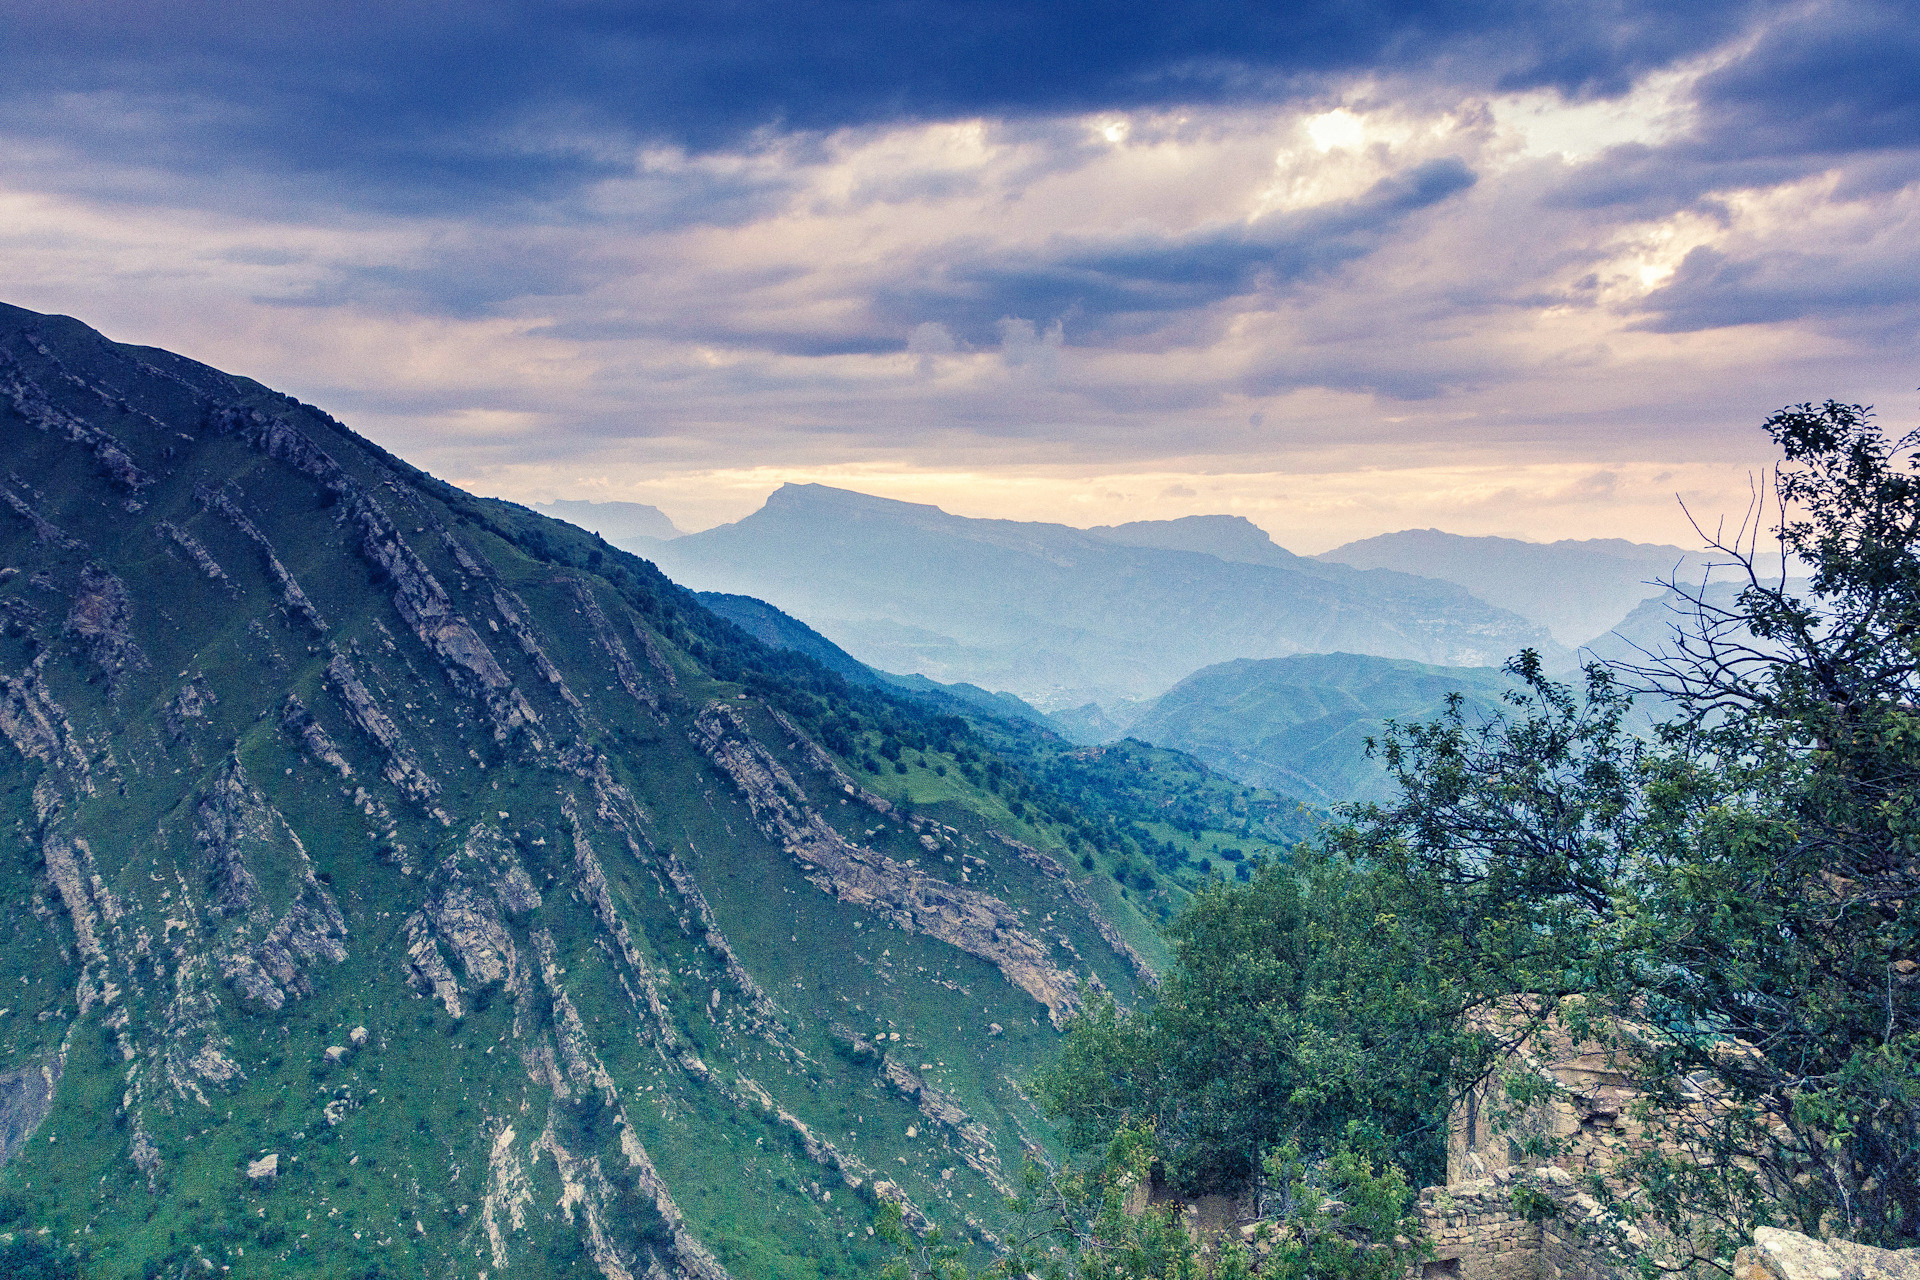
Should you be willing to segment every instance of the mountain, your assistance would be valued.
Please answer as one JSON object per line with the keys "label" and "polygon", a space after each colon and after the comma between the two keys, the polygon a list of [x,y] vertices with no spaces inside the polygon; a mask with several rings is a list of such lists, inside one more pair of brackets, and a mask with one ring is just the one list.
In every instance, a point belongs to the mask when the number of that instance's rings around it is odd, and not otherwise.
{"label": "mountain", "polygon": [[1282,851],[1309,829],[1296,801],[1248,789],[1171,750],[1084,751],[1026,720],[989,714],[947,695],[850,682],[807,655],[762,644],[639,559],[574,526],[437,482],[298,400],[161,350],[115,344],[75,320],[0,306],[0,892],[15,908],[0,927],[0,1236],[45,1238],[101,1276],[823,1277],[872,1268],[882,1249],[868,1231],[883,1200],[983,1252],[1008,1225],[1002,1199],[1027,1153],[1059,1150],[1023,1086],[1088,986],[1133,1001],[1164,951],[1155,931],[1229,839],[1243,858]]}
{"label": "mountain", "polygon": [[[1496,663],[1529,644],[1569,660],[1543,631],[1449,583],[1392,572],[1366,572],[1290,556],[1242,521],[1142,523],[1092,531],[1051,524],[963,518],[937,509],[815,485],[785,485],[759,511],[741,521],[663,543],[652,553],[671,576],[699,590],[755,596],[802,620],[869,666],[1007,691],[1046,711],[1155,696],[1200,667],[1231,658],[1341,650],[1461,665]],[[1215,554],[1229,543],[1239,550],[1231,561]]]}
{"label": "mountain", "polygon": [[1281,789],[1322,804],[1387,798],[1392,790],[1384,767],[1366,756],[1366,739],[1381,735],[1388,719],[1414,723],[1434,719],[1445,710],[1449,693],[1459,692],[1469,716],[1491,712],[1515,682],[1498,669],[1445,667],[1360,655],[1335,653],[1225,662],[1194,673],[1156,700],[1129,729],[1133,738],[1189,752],[1218,770],[1250,784]]}
{"label": "mountain", "polygon": [[695,596],[708,610],[732,623],[754,639],[771,648],[803,654],[827,669],[854,683],[871,685],[883,682],[879,674],[844,651],[816,631],[765,602],[749,596],[702,592]]}
{"label": "mountain", "polygon": [[1608,630],[1644,600],[1662,594],[1665,580],[1698,581],[1709,560],[1703,554],[1672,546],[1634,543],[1616,539],[1566,540],[1544,544],[1497,537],[1468,537],[1430,529],[1400,531],[1354,542],[1320,554],[1319,560],[1366,569],[1388,569],[1456,582],[1482,600],[1546,627],[1562,645],[1573,646]]}
{"label": "mountain", "polygon": [[532,504],[532,509],[550,517],[570,523],[598,534],[617,547],[644,552],[654,542],[682,536],[682,531],[658,508],[647,504],[613,501],[557,500]]}

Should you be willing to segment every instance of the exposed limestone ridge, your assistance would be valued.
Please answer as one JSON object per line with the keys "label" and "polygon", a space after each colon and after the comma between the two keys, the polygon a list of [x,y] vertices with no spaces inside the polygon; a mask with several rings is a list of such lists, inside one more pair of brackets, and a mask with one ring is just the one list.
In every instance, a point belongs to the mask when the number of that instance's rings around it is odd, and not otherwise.
{"label": "exposed limestone ridge", "polygon": [[1005,1178],[990,1133],[961,1106],[957,1099],[932,1085],[906,1064],[890,1054],[882,1054],[880,1075],[890,1086],[914,1103],[921,1113],[950,1131],[961,1143],[961,1157],[1004,1195],[1014,1195],[1014,1188]]}
{"label": "exposed limestone ridge", "polygon": [[0,732],[27,758],[43,762],[74,791],[91,795],[95,789],[86,755],[76,740],[64,710],[54,701],[39,674],[48,654],[44,651],[17,677],[0,676]]}
{"label": "exposed limestone ridge", "polygon": [[636,1191],[651,1200],[654,1210],[666,1224],[675,1266],[674,1274],[687,1280],[730,1280],[729,1274],[697,1238],[686,1227],[684,1217],[647,1153],[628,1123],[623,1112],[619,1118],[621,1148],[634,1178]]}
{"label": "exposed limestone ridge", "polygon": [[203,1106],[211,1106],[202,1085],[223,1086],[246,1076],[229,1054],[230,1041],[218,1031],[218,999],[205,953],[191,944],[198,940],[189,918],[173,948],[173,990],[163,1018],[159,1055],[161,1078],[172,1093],[155,1099],[164,1108],[169,1108],[171,1099],[192,1100]]}
{"label": "exposed limestone ridge", "polygon": [[[564,677],[541,646],[527,619],[529,612],[525,603],[518,595],[500,586],[495,586],[492,593],[496,610],[536,671],[575,713],[582,712],[582,704],[569,687]],[[461,545],[454,539],[454,546]]]}
{"label": "exposed limestone ridge", "polygon": [[663,872],[683,907],[679,923],[685,933],[700,936],[710,953],[721,962],[728,978],[749,1008],[753,1022],[751,1029],[785,1045],[787,1032],[779,1007],[747,970],[722,930],[696,878],[672,849],[658,847],[647,835],[644,811],[628,790],[613,778],[604,758],[596,757],[591,768],[579,770],[594,785],[595,817],[621,834],[632,857],[643,864]]}
{"label": "exposed limestone ridge", "polygon": [[669,687],[678,687],[677,675],[655,636],[635,619],[630,619],[631,630],[647,657],[649,663]]}
{"label": "exposed limestone ridge", "polygon": [[1129,965],[1137,979],[1150,987],[1157,987],[1160,979],[1143,958],[1121,935],[1082,887],[1058,861],[1026,844],[995,832],[993,836],[1024,862],[1060,884],[1065,895],[1086,914],[1096,931],[1112,950]]}
{"label": "exposed limestone ridge", "polygon": [[793,777],[749,734],[737,710],[723,702],[713,702],[696,717],[690,736],[741,791],[761,828],[809,872],[808,880],[841,900],[868,908],[906,931],[924,933],[997,965],[1008,981],[1044,1005],[1056,1027],[1080,1006],[1076,978],[1052,962],[1047,944],[1029,934],[1012,908],[983,891],[953,886],[919,869],[849,842],[813,810]]}
{"label": "exposed limestone ridge", "polygon": [[926,1081],[911,1066],[890,1054],[867,1037],[837,1023],[829,1029],[833,1037],[849,1047],[856,1058],[871,1058],[879,1064],[879,1080],[910,1102],[930,1120],[947,1129],[961,1144],[960,1153],[964,1161],[1004,1195],[1015,1195],[1015,1190],[1006,1179],[990,1132],[966,1111],[956,1098]]}
{"label": "exposed limestone ridge", "polygon": [[265,560],[267,570],[280,590],[283,605],[290,614],[301,619],[318,632],[326,633],[328,626],[294,576],[279,559],[270,541],[224,490],[198,484],[195,489],[195,496],[202,506],[223,516],[240,533],[259,548]]}
{"label": "exposed limestone ridge", "polygon": [[[80,419],[51,403],[42,388],[28,375],[11,352],[0,351],[0,392],[7,396],[15,412],[39,431],[59,436],[88,450],[111,481],[133,496],[152,483],[151,477],[136,465],[124,446],[109,433]],[[42,344],[38,349],[45,355],[52,355]]]}
{"label": "exposed limestone ridge", "polygon": [[30,504],[10,488],[0,486],[0,500],[13,512],[32,526],[38,541],[68,550],[79,550],[84,548],[84,544],[68,535],[62,530],[44,517]]}
{"label": "exposed limestone ridge", "polygon": [[649,1014],[656,1035],[665,1049],[676,1049],[678,1041],[665,1005],[659,994],[660,978],[634,942],[628,925],[618,914],[602,867],[592,847],[573,797],[569,794],[563,802],[562,811],[569,825],[575,854],[573,863],[578,891],[586,899],[603,931],[609,936],[641,988],[640,994],[625,986],[630,999]]}
{"label": "exposed limestone ridge", "polygon": [[89,562],[82,570],[72,605],[64,625],[64,632],[78,637],[106,678],[111,695],[118,696],[132,674],[148,669],[151,665],[130,632],[131,604],[124,582],[103,567]]}
{"label": "exposed limestone ridge", "polygon": [[224,570],[202,544],[189,533],[168,521],[161,521],[155,527],[157,533],[178,547],[207,578],[222,585],[235,595],[242,594],[242,590]]}
{"label": "exposed limestone ridge", "polygon": [[[245,916],[218,960],[222,975],[251,1006],[278,1011],[290,997],[313,994],[305,966],[318,959],[340,964],[347,958],[345,919],[329,891],[317,880],[303,845],[286,821],[248,780],[237,758],[231,756],[216,779],[203,792],[195,808],[195,839],[207,864],[209,891],[208,912],[217,919]],[[289,904],[278,920],[273,922],[249,855],[276,855],[290,865],[292,886]]]}
{"label": "exposed limestone ridge", "polygon": [[769,712],[775,720],[789,735],[809,766],[826,775],[849,797],[883,816],[893,813],[892,804],[863,786],[845,772],[840,763],[808,734],[777,708],[769,707]]}
{"label": "exposed limestone ridge", "polygon": [[314,718],[297,695],[290,693],[283,707],[281,722],[283,727],[313,759],[332,768],[345,780],[353,776],[352,768],[328,733]]}
{"label": "exposed limestone ridge", "polygon": [[455,611],[451,598],[375,499],[308,435],[284,419],[250,408],[227,406],[212,414],[217,430],[238,433],[262,453],[290,464],[340,498],[344,521],[356,535],[357,552],[387,575],[396,611],[433,654],[456,687],[485,705],[497,739],[504,741],[514,730],[538,725],[539,718],[470,624]]}
{"label": "exposed limestone ridge", "polygon": [[606,656],[621,686],[627,693],[657,716],[659,712],[658,697],[640,674],[623,642],[613,628],[590,586],[578,576],[568,574],[558,579],[569,591],[589,625],[595,644]]}
{"label": "exposed limestone ridge", "polygon": [[349,717],[381,751],[384,757],[383,776],[403,794],[425,806],[430,806],[441,790],[438,783],[422,769],[391,719],[380,707],[343,653],[335,651],[325,671]]}
{"label": "exposed limestone ridge", "polygon": [[48,835],[42,843],[41,852],[46,865],[48,877],[66,908],[79,952],[86,961],[95,961],[105,957],[97,936],[98,919],[91,892],[91,855],[84,842],[75,843],[56,832]]}
{"label": "exposed limestone ridge", "polygon": [[[544,1153],[554,1161],[562,1188],[558,1204],[570,1225],[576,1223],[576,1209],[584,1229],[584,1243],[588,1255],[605,1280],[634,1280],[633,1271],[613,1241],[609,1228],[609,1206],[617,1196],[605,1175],[598,1156],[578,1157],[569,1152],[554,1133],[550,1111],[547,1124],[530,1149],[534,1160]],[[648,1277],[658,1274],[658,1268],[648,1268]]]}
{"label": "exposed limestone ridge", "polygon": [[[839,1175],[849,1188],[857,1191],[864,1185],[870,1184],[875,1197],[900,1208],[904,1222],[916,1233],[923,1234],[932,1226],[930,1219],[896,1183],[878,1177],[874,1170],[856,1157],[814,1134],[807,1124],[776,1104],[765,1090],[743,1075],[737,1079],[741,1089],[794,1135],[809,1160]],[[723,1088],[723,1092],[732,1096],[738,1106],[741,1097]]]}
{"label": "exposed limestone ridge", "polygon": [[321,958],[336,964],[345,961],[348,953],[343,941],[348,931],[343,915],[329,891],[308,871],[290,908],[258,944],[248,949],[232,951],[222,959],[222,974],[249,1001],[272,1012],[282,1008],[289,996],[308,997],[314,992],[306,971],[306,962]]}
{"label": "exposed limestone ridge", "polygon": [[489,1118],[487,1127],[495,1129],[489,1147],[487,1187],[480,1211],[480,1224],[487,1238],[493,1268],[508,1268],[507,1235],[525,1228],[527,1210],[533,1206],[532,1185],[514,1144],[516,1135],[513,1126],[500,1117]]}
{"label": "exposed limestone ridge", "polygon": [[[207,909],[214,918],[244,915],[259,897],[259,883],[245,856],[248,846],[271,846],[282,833],[275,827],[285,827],[279,816],[251,786],[237,758],[230,756],[218,775],[203,791],[195,808],[195,837],[206,865],[209,892]],[[297,840],[288,829],[285,836]]]}
{"label": "exposed limestone ridge", "polygon": [[561,980],[563,972],[558,963],[555,944],[550,931],[538,927],[529,935],[552,1012],[555,1034],[568,1080],[577,1091],[595,1090],[601,1093],[608,1107],[617,1104],[618,1094],[610,1075],[593,1049],[592,1042]]}

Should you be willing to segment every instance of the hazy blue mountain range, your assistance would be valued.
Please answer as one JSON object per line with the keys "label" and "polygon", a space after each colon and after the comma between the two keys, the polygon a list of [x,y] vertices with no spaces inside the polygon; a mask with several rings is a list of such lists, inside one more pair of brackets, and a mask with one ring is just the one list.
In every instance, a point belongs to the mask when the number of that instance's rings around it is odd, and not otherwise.
{"label": "hazy blue mountain range", "polygon": [[1385,798],[1391,791],[1385,770],[1365,753],[1366,738],[1380,735],[1387,719],[1415,722],[1434,719],[1444,711],[1449,693],[1462,693],[1469,716],[1490,713],[1515,682],[1500,670],[1482,667],[1443,667],[1363,655],[1329,653],[1260,660],[1234,660],[1198,670],[1152,703],[1128,729],[1128,735],[1159,746],[1187,751],[1224,773],[1256,785],[1276,788],[1321,803]]}
{"label": "hazy blue mountain range", "polygon": [[1202,666],[1229,659],[1328,651],[1348,651],[1462,665],[1496,663],[1529,644],[1568,658],[1542,629],[1449,583],[1388,571],[1363,571],[1291,556],[1242,521],[1219,517],[1083,531],[1060,525],[957,517],[928,506],[893,501],[816,485],[786,485],[760,511],[738,522],[663,543],[650,552],[669,576],[697,590],[754,596],[800,619],[870,666],[1008,691],[1046,710],[1154,696]]}
{"label": "hazy blue mountain range", "polygon": [[1353,542],[1320,554],[1318,560],[1370,569],[1389,569],[1457,582],[1480,599],[1546,627],[1563,646],[1573,647],[1607,631],[1648,598],[1663,594],[1665,581],[1698,582],[1709,560],[1703,554],[1672,546],[1634,543],[1618,539],[1568,540],[1542,544],[1497,537],[1469,537],[1430,529],[1401,531]]}
{"label": "hazy blue mountain range", "polygon": [[619,501],[557,500],[532,504],[533,509],[547,516],[567,522],[596,533],[614,545],[629,550],[643,549],[656,541],[680,537],[682,532],[662,511],[652,505]]}
{"label": "hazy blue mountain range", "polygon": [[0,307],[0,897],[0,1216],[0,1232],[44,1231],[103,1276],[473,1276],[828,1277],[874,1266],[881,1248],[867,1232],[885,1200],[986,1250],[1026,1151],[1059,1149],[1023,1086],[1091,981],[1131,1001],[1161,948],[1154,932],[1228,841],[1249,856],[1290,846],[1309,826],[1293,797],[1252,791],[1171,750],[1081,751],[1019,717],[988,713],[955,694],[852,681],[805,654],[762,644],[637,558],[576,527],[439,483],[298,400],[164,351],[115,344],[71,318]]}

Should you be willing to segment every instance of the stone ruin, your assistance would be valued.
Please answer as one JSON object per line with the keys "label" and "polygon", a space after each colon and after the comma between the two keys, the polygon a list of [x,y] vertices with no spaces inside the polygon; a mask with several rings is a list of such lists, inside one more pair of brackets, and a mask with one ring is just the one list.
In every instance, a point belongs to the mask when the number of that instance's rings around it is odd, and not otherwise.
{"label": "stone ruin", "polygon": [[[1449,1119],[1446,1185],[1423,1188],[1416,1208],[1434,1251],[1409,1280],[1635,1280],[1634,1256],[1653,1241],[1641,1228],[1612,1216],[1588,1190],[1595,1177],[1605,1178],[1620,1156],[1649,1140],[1631,1114],[1637,1092],[1612,1049],[1574,1039],[1559,1021],[1552,1020],[1516,1040],[1504,1065],[1457,1102]],[[1732,1280],[1920,1280],[1920,1249],[1889,1251],[1761,1227],[1735,1258]],[[1258,1273],[1265,1235],[1252,1198],[1209,1196],[1181,1204],[1183,1221],[1210,1260],[1231,1233],[1253,1245]],[[1522,1108],[1507,1101],[1504,1080],[1517,1071],[1539,1072],[1553,1085],[1542,1099]],[[1171,1200],[1156,1187],[1138,1205]],[[1519,1206],[1528,1201],[1547,1212],[1529,1214]],[[1705,1092],[1689,1089],[1705,1105]]]}

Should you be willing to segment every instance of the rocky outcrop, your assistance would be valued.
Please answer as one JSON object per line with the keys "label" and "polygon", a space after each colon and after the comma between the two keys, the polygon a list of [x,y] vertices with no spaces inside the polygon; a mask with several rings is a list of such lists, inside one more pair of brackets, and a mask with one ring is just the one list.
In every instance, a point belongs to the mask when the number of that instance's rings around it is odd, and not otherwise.
{"label": "rocky outcrop", "polygon": [[421,768],[391,718],[381,709],[343,653],[335,652],[326,669],[328,680],[337,693],[348,716],[376,746],[384,757],[383,776],[403,794],[425,806],[430,806],[439,793],[439,784]]}
{"label": "rocky outcrop", "polygon": [[311,758],[332,768],[344,779],[353,777],[353,770],[325,729],[316,722],[297,694],[289,694],[282,710],[282,726],[301,746]]}
{"label": "rocky outcrop", "polygon": [[1732,1280],[1920,1280],[1920,1249],[1886,1250],[1839,1240],[1819,1240],[1781,1229],[1764,1227],[1755,1229],[1752,1244],[1736,1253]]}
{"label": "rocky outcrop", "polygon": [[173,544],[210,580],[220,584],[239,595],[240,589],[202,544],[190,534],[169,522],[161,521],[156,526],[156,532]]}
{"label": "rocky outcrop", "polygon": [[[237,758],[230,758],[216,779],[203,791],[195,809],[195,836],[206,876],[209,914],[217,920],[240,920],[224,937],[219,971],[250,1007],[278,1011],[290,997],[313,993],[306,971],[313,961],[342,962],[347,958],[345,920],[330,892],[318,881],[300,839],[248,779]],[[267,906],[256,864],[279,867],[287,880],[288,906],[276,921]]]}
{"label": "rocky outcrop", "polygon": [[404,923],[408,940],[409,980],[416,989],[439,999],[452,1017],[461,1017],[460,988],[442,955],[441,947],[456,959],[471,988],[499,983],[516,995],[526,992],[527,982],[506,917],[532,912],[543,901],[510,844],[496,828],[480,822],[471,828],[461,845],[433,870],[426,903]]}
{"label": "rocky outcrop", "polygon": [[1020,860],[1059,884],[1063,892],[1073,904],[1085,913],[1098,934],[1114,953],[1126,962],[1138,980],[1149,987],[1158,987],[1158,977],[1144,959],[1119,933],[1082,887],[1058,861],[1023,843],[994,833],[999,842],[1013,851]]}
{"label": "rocky outcrop", "polygon": [[355,536],[356,549],[389,583],[394,607],[416,636],[434,655],[456,688],[484,704],[498,738],[505,740],[514,730],[539,724],[538,718],[476,631],[457,613],[447,592],[404,538],[377,501],[307,434],[286,420],[247,406],[225,406],[212,415],[216,429],[238,434],[266,455],[286,462],[322,485],[340,501],[341,518]]}
{"label": "rocky outcrop", "polygon": [[656,714],[660,711],[658,697],[648,685],[633,662],[629,652],[607,618],[590,586],[578,577],[568,576],[561,579],[587,622],[595,646],[604,654],[620,685],[630,696]]}
{"label": "rocky outcrop", "polygon": [[123,445],[108,432],[73,415],[53,404],[39,385],[30,378],[11,353],[0,351],[0,394],[4,394],[16,413],[39,431],[61,437],[89,451],[101,469],[112,482],[133,496],[151,483],[151,479],[134,461]]}
{"label": "rocky outcrop", "polygon": [[83,544],[71,537],[39,513],[34,507],[8,487],[0,486],[0,502],[34,529],[37,540],[42,543],[70,550],[82,549]]}
{"label": "rocky outcrop", "polygon": [[764,833],[782,846],[808,873],[809,881],[842,900],[870,909],[906,931],[924,933],[995,964],[1008,981],[1044,1005],[1056,1026],[1079,1007],[1076,977],[1052,963],[1048,946],[1028,932],[1010,906],[981,891],[953,886],[917,868],[849,842],[814,811],[792,776],[750,735],[734,708],[716,701],[698,716],[691,734],[715,765],[737,785]]}
{"label": "rocky outcrop", "polygon": [[792,747],[801,753],[808,766],[826,775],[842,793],[884,817],[894,812],[891,803],[862,786],[845,772],[840,763],[780,710],[769,707],[769,713],[792,740]]}
{"label": "rocky outcrop", "polygon": [[348,955],[344,942],[347,932],[346,922],[330,893],[308,872],[290,908],[257,944],[247,949],[233,951],[223,958],[222,973],[252,1006],[271,1011],[280,1009],[290,996],[310,996],[313,990],[306,971],[311,961],[323,959],[332,963],[342,963]]}
{"label": "rocky outcrop", "polygon": [[62,1053],[0,1073],[0,1166],[4,1165],[29,1139],[51,1111],[56,1090],[63,1073],[65,1057]]}
{"label": "rocky outcrop", "polygon": [[51,697],[39,673],[47,655],[43,653],[17,677],[0,676],[0,731],[24,757],[45,763],[78,792],[90,793],[94,790],[88,759],[76,740],[65,713]]}
{"label": "rocky outcrop", "polygon": [[107,680],[110,692],[117,697],[133,674],[148,669],[150,664],[130,632],[131,604],[127,590],[119,578],[95,563],[83,567],[64,629],[66,633],[77,637]]}
{"label": "rocky outcrop", "polygon": [[271,543],[224,490],[202,485],[196,487],[195,498],[207,509],[223,516],[236,530],[259,548],[268,573],[279,589],[283,606],[288,614],[301,620],[316,632],[325,633],[328,629],[327,624],[293,575],[279,559]]}
{"label": "rocky outcrop", "polygon": [[[528,610],[523,600],[513,592],[497,586],[492,590],[496,610],[536,671],[571,709],[579,713],[582,705],[538,641],[528,621]],[[452,545],[457,547],[461,545],[449,535]]]}

